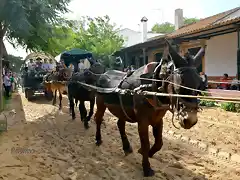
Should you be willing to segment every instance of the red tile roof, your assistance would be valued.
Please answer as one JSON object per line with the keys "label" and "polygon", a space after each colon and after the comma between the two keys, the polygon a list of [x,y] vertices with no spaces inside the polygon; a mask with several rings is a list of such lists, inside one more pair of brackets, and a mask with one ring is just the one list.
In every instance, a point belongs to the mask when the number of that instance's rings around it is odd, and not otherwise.
{"label": "red tile roof", "polygon": [[232,9],[218,14],[213,16],[208,17],[192,24],[187,25],[177,30],[172,33],[168,34],[167,37],[172,38],[178,37],[181,36],[199,32],[203,30],[219,26],[224,25],[230,24],[236,22],[240,22],[240,7],[239,7]]}

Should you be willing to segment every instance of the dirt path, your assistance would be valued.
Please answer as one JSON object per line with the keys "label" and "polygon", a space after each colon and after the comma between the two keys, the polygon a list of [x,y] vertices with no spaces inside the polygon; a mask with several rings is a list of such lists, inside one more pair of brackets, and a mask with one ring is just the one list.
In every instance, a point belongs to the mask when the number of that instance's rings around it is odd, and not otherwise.
{"label": "dirt path", "polygon": [[[16,116],[10,123],[10,128],[8,132],[4,133],[0,136],[0,179],[9,180],[18,180],[22,179],[27,180],[61,180],[66,179],[79,180],[84,179],[88,180],[105,179],[113,180],[136,179],[143,179],[141,164],[141,156],[136,152],[139,147],[139,142],[137,130],[135,125],[128,124],[126,128],[127,133],[135,153],[125,157],[122,151],[120,136],[114,118],[106,113],[105,118],[106,127],[102,128],[103,143],[101,147],[96,147],[94,143],[95,135],[95,124],[92,122],[89,130],[84,130],[83,125],[80,121],[78,113],[77,121],[71,121],[66,105],[63,110],[63,114],[58,113],[57,108],[44,101],[28,102],[24,97],[17,96],[14,100],[12,106],[16,111]],[[161,151],[150,160],[156,174],[153,178],[146,179],[190,180],[216,179],[229,180],[236,180],[240,179],[240,167],[236,169],[227,168],[216,163],[205,153],[199,150],[177,141],[164,139],[164,145]],[[169,124],[167,119],[165,129]],[[194,131],[199,130],[197,126]],[[64,104],[67,105],[66,99]]]}
{"label": "dirt path", "polygon": [[177,133],[181,134],[185,136],[192,137],[199,141],[205,142],[217,148],[220,148],[225,151],[232,153],[236,153],[240,154],[240,117],[240,113],[233,113],[224,111],[217,108],[210,109],[204,109],[199,115],[199,120],[196,126],[191,129],[187,131],[183,129],[178,130],[174,128],[170,119],[171,114],[169,113],[165,116],[164,121],[165,121],[164,128],[167,130],[172,130]]}

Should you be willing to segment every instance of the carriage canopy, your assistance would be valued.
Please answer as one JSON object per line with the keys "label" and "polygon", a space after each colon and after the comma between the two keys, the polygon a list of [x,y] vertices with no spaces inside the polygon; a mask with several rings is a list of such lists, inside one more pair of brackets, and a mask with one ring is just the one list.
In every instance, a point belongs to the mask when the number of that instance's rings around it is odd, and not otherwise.
{"label": "carriage canopy", "polygon": [[67,51],[66,51],[61,54],[61,58],[59,59],[63,59],[65,64],[65,65],[69,66],[68,65],[72,63],[73,64],[77,64],[79,63],[81,59],[92,58],[93,56],[91,52],[81,49],[75,48],[74,49]]}

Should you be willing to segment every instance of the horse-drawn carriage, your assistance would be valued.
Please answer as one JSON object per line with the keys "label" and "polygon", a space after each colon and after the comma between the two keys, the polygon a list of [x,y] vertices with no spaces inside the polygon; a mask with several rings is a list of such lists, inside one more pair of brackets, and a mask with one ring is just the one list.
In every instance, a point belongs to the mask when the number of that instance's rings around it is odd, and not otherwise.
{"label": "horse-drawn carriage", "polygon": [[[41,67],[43,62],[42,62],[44,58],[46,60],[44,61],[51,59],[52,62],[54,58],[49,55],[48,55],[41,53],[32,53],[26,57],[24,61],[24,63],[21,68],[21,74],[22,82],[21,84],[23,92],[25,92],[25,97],[29,100],[31,100],[37,91],[39,93],[44,93],[46,98],[50,100],[52,100],[53,96],[52,92],[50,92],[46,91],[43,81],[44,77],[48,72]],[[57,62],[53,62],[54,64]]]}

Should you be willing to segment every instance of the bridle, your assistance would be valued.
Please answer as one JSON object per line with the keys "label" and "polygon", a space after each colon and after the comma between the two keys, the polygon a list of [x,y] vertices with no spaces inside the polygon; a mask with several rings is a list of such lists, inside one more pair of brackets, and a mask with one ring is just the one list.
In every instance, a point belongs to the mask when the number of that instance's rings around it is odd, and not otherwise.
{"label": "bridle", "polygon": [[[189,70],[197,72],[196,68],[191,66],[186,66],[178,68],[177,69],[171,61],[167,63],[171,65],[167,69],[167,77],[164,79],[163,79],[162,83],[166,83],[166,85],[164,89],[165,93],[168,93],[168,90],[166,90],[166,87],[169,88],[169,83],[170,85],[171,89],[172,93],[175,92],[176,92],[176,86],[180,85],[182,81],[182,77],[181,77],[184,72]],[[170,110],[172,113],[172,123],[175,128],[179,129],[174,123],[175,112],[178,119],[178,120],[182,121],[182,119],[178,117],[181,115],[184,116],[185,112],[187,111],[191,111],[201,109],[197,106],[199,105],[195,102],[189,102],[180,97],[169,97],[170,103],[169,101]],[[161,67],[160,63],[155,69],[154,71],[153,78],[154,79],[158,80]],[[159,91],[158,90],[157,81],[155,81],[153,80],[152,86],[152,90],[155,92]],[[171,85],[172,80],[174,82],[176,78],[177,82],[178,80],[178,83],[172,83]],[[156,102],[158,99],[156,98],[158,97],[154,97]],[[158,103],[155,103],[155,104],[156,105]],[[177,94],[179,93],[178,91]],[[169,71],[170,69],[170,73]]]}

